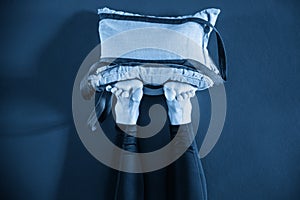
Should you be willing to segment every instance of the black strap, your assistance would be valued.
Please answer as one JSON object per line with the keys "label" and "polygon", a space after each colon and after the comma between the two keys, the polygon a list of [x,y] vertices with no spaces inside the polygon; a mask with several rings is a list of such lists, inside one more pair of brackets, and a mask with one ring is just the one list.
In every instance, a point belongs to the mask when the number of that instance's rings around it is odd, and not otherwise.
{"label": "black strap", "polygon": [[218,30],[209,22],[203,19],[194,17],[180,18],[162,18],[146,16],[133,16],[116,14],[106,13],[101,13],[99,14],[100,20],[106,19],[127,20],[134,21],[138,21],[154,23],[178,24],[180,24],[188,22],[195,22],[200,24],[204,26],[203,27],[206,34],[207,33],[211,30],[208,27],[212,28],[212,31],[216,34],[218,53],[218,60],[219,68],[221,76],[225,82],[227,79],[227,68],[226,55],[225,46],[222,38]]}
{"label": "black strap", "polygon": [[92,112],[89,117],[88,120],[88,125],[92,128],[90,129],[95,130],[96,126],[96,123],[101,122],[103,122],[106,118],[111,112],[112,102],[112,97],[110,92],[107,92],[103,87],[103,90],[97,90],[95,100],[96,98],[95,112]]}

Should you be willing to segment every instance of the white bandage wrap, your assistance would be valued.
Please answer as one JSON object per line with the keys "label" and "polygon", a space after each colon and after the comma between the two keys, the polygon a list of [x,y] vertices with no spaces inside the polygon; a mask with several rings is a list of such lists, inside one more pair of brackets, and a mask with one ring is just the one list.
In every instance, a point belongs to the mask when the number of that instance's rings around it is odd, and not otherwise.
{"label": "white bandage wrap", "polygon": [[166,67],[162,67],[140,66],[126,66],[120,65],[112,67],[110,66],[105,66],[98,69],[95,74],[89,76],[89,80],[94,87],[101,86],[121,81],[136,79],[140,80],[144,85],[148,84],[153,85],[162,85],[169,81],[173,81],[190,84],[197,88],[199,90],[203,90],[213,86],[215,82],[213,79],[199,71],[179,68]]}

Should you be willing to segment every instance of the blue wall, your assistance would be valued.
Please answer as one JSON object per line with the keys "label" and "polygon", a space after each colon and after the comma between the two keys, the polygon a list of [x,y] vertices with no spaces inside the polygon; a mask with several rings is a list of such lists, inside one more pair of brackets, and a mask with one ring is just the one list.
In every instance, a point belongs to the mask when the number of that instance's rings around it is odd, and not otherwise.
{"label": "blue wall", "polygon": [[1,30],[0,34],[1,98],[1,123],[3,130],[0,134],[0,152],[1,158],[0,177],[1,195],[7,199],[53,199],[57,196],[61,199],[105,199],[113,192],[113,188],[107,186],[113,181],[107,174],[114,176],[114,172],[97,161],[89,154],[81,143],[72,124],[71,95],[74,78],[81,63],[90,50],[99,43],[97,30],[98,20],[96,13],[97,8],[107,6],[114,9],[154,15],[175,15],[190,14],[207,7],[219,7],[222,11],[217,26],[224,38],[227,50],[229,65],[229,80],[226,84],[228,106],[226,122],[222,135],[215,148],[203,161],[208,183],[209,196],[210,200],[253,200],[279,200],[283,199],[294,200],[300,199],[300,133],[300,86],[299,82],[300,70],[300,33],[299,16],[300,2],[295,0],[254,0],[248,1],[184,0],[105,0],[69,0],[61,1],[29,0],[25,1],[5,0],[1,2],[0,22]]}

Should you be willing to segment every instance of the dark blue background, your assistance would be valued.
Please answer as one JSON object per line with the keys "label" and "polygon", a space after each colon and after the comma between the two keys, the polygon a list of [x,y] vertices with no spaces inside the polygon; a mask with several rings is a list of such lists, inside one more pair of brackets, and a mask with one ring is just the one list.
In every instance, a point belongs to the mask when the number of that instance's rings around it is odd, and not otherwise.
{"label": "dark blue background", "polygon": [[222,135],[215,148],[203,161],[208,183],[209,200],[253,200],[280,200],[284,199],[293,200],[300,199],[300,134],[299,130],[300,106],[300,53],[299,0],[250,0],[246,1],[234,0],[230,1],[202,0],[112,0],[108,1],[84,0],[55,0],[49,1],[41,0],[29,1],[3,0],[1,4],[0,20],[1,30],[0,36],[1,50],[0,62],[1,70],[1,111],[0,158],[1,162],[0,173],[1,199],[78,199],[109,199],[113,192],[113,182],[114,172],[100,163],[91,156],[81,143],[73,127],[71,108],[71,95],[74,78],[81,63],[85,57],[99,42],[97,30],[98,20],[96,13],[97,8],[107,6],[114,9],[153,15],[177,15],[190,14],[208,7],[217,7],[223,10],[216,25],[224,37],[227,50],[229,66],[229,80],[226,84],[228,106],[226,122]]}

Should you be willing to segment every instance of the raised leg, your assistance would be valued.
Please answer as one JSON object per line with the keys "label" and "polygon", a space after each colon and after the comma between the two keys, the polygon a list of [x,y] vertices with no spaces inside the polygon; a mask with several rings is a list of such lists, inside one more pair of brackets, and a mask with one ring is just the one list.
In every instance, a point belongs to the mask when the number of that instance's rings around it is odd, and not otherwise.
{"label": "raised leg", "polygon": [[167,100],[168,110],[168,114],[172,125],[177,125],[191,123],[191,117],[192,107],[190,99],[191,97],[195,96],[196,88],[188,84],[176,82],[167,82],[164,86],[164,93]]}
{"label": "raised leg", "polygon": [[[107,90],[111,91],[115,96],[117,100],[115,107],[116,121],[117,125],[116,129],[118,134],[118,141],[119,145],[122,149],[127,151],[115,159],[125,160],[131,163],[122,163],[130,166],[141,164],[133,158],[131,154],[126,152],[138,152],[138,147],[136,135],[137,135],[137,129],[136,124],[139,114],[139,109],[140,101],[143,95],[143,85],[141,81],[137,80],[128,80],[126,81],[118,82],[112,87],[107,87]],[[115,200],[140,200],[144,198],[143,183],[143,174],[130,173],[119,171],[117,179],[116,189],[115,196]]]}
{"label": "raised leg", "polygon": [[135,125],[137,121],[139,114],[139,107],[143,94],[143,84],[141,81],[137,80],[128,80],[126,81],[122,81],[117,83],[111,88],[106,88],[109,90],[114,94],[117,99],[117,102],[115,106],[116,119],[116,123],[121,124],[131,125]]}
{"label": "raised leg", "polygon": [[172,140],[178,133],[179,140],[173,147],[173,152],[183,148],[187,149],[181,157],[169,166],[168,178],[169,182],[169,199],[175,200],[179,200],[183,199],[188,200],[207,200],[207,195],[206,182],[200,158],[198,156],[198,149],[195,141],[192,141],[194,134],[193,127],[191,123],[192,119],[191,120],[192,107],[190,99],[191,97],[195,96],[196,88],[187,84],[176,82],[169,82],[164,85],[164,93],[167,101],[169,118],[171,123],[170,130],[170,135]]}

